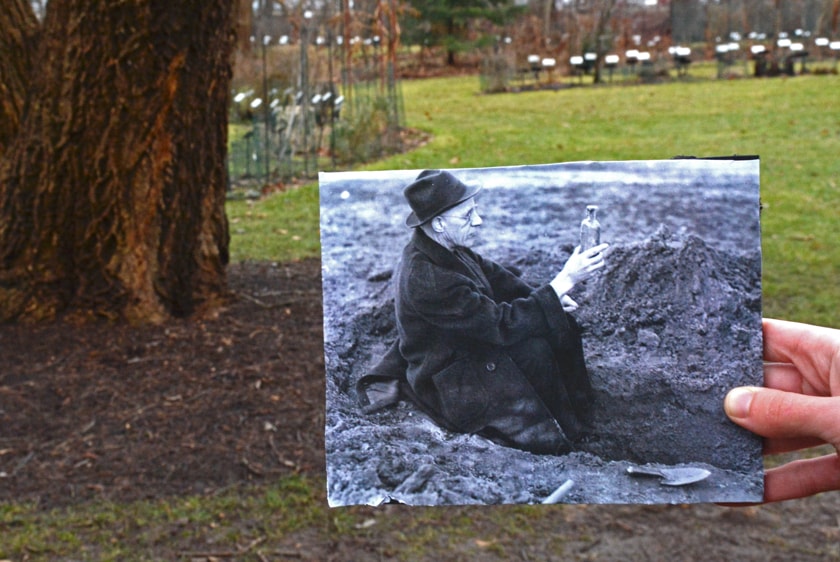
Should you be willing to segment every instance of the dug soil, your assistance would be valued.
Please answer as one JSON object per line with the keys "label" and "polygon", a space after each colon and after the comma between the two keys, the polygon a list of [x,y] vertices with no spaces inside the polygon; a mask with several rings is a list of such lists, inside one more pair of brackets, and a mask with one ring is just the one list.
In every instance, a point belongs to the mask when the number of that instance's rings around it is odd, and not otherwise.
{"label": "dug soil", "polygon": [[[102,498],[121,502],[178,495],[211,494],[236,486],[257,487],[296,472],[324,482],[324,372],[320,260],[307,260],[289,264],[245,263],[230,267],[231,300],[212,317],[179,321],[156,327],[97,325],[78,326],[60,322],[38,326],[0,325],[0,502],[36,502],[40,509],[85,504]],[[764,507],[726,508],[712,505],[485,507],[414,508],[393,505],[349,510],[357,524],[337,528],[333,511],[327,511],[323,522],[295,533],[282,544],[240,555],[228,548],[226,560],[456,560],[665,559],[817,560],[840,559],[840,493]],[[174,561],[181,554],[175,537],[171,544],[141,556]],[[0,543],[9,527],[0,519]]]}

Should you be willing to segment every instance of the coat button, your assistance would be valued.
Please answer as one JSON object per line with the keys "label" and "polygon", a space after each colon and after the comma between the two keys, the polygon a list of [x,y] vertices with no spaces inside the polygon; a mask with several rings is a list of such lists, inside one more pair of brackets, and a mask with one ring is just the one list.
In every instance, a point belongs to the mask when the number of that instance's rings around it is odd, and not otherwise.
{"label": "coat button", "polygon": [[493,362],[488,362],[485,366],[486,370],[489,372],[491,372],[495,370],[496,368],[496,364]]}

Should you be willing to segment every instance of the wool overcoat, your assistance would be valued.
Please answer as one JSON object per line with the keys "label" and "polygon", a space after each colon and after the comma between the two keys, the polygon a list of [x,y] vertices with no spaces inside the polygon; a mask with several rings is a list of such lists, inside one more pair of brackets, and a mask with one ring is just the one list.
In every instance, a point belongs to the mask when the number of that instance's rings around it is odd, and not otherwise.
{"label": "wool overcoat", "polygon": [[417,229],[405,248],[395,276],[395,309],[399,339],[359,388],[363,391],[388,377],[385,373],[404,372],[403,392],[439,424],[457,432],[481,434],[503,444],[540,453],[558,453],[571,449],[571,444],[545,402],[506,350],[535,338],[580,339],[575,324],[562,308],[558,297],[551,286],[532,287],[506,268],[463,247],[452,251],[431,240],[421,229]]}

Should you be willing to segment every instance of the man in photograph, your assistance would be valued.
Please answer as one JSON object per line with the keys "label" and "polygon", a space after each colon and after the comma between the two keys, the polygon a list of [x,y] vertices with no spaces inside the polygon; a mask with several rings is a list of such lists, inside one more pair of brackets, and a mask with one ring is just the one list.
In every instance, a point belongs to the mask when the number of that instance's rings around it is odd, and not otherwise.
{"label": "man in photograph", "polygon": [[445,170],[426,170],[403,191],[411,209],[405,224],[414,230],[395,275],[395,305],[398,339],[383,359],[358,385],[360,398],[369,411],[395,402],[400,396],[408,398],[443,427],[456,432],[481,435],[500,444],[543,454],[567,453],[585,435],[584,422],[594,396],[584,360],[579,327],[569,313],[578,307],[568,294],[576,284],[593,276],[604,264],[605,243],[583,252],[577,248],[559,273],[549,283],[533,288],[510,270],[472,251],[469,246],[482,221],[474,198],[481,188],[467,185]]}

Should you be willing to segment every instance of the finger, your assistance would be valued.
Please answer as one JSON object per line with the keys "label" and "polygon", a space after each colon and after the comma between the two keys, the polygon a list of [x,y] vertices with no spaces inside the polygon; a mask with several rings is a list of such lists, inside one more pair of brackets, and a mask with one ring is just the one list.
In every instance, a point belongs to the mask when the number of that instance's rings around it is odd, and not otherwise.
{"label": "finger", "polygon": [[798,438],[789,438],[765,439],[763,446],[763,454],[768,455],[786,453],[805,449],[826,444],[821,439],[812,437],[800,437]]}
{"label": "finger", "polygon": [[833,454],[812,459],[798,460],[770,470],[765,474],[765,483],[764,502],[772,502],[804,497],[827,491],[840,490],[840,455]]}
{"label": "finger", "polygon": [[770,362],[789,363],[795,365],[805,380],[809,382],[818,394],[831,395],[831,380],[840,380],[840,331],[827,328],[771,319],[763,319],[764,359]]}
{"label": "finger", "polygon": [[585,259],[587,264],[592,265],[603,265],[605,262],[604,258],[602,254],[596,254]]}
{"label": "finger", "polygon": [[610,246],[606,243],[603,243],[596,246],[590,248],[582,254],[589,257],[599,255]]}
{"label": "finger", "polygon": [[583,269],[588,270],[592,270],[596,269],[601,265],[604,263],[597,260],[588,260],[583,262],[582,267]]}
{"label": "finger", "polygon": [[803,392],[803,381],[801,373],[792,364],[772,363],[764,363],[764,386],[766,387],[789,392]]}
{"label": "finger", "polygon": [[817,397],[765,388],[751,387],[740,387],[729,391],[724,402],[724,409],[732,421],[753,432],[768,438],[791,438],[814,437],[835,445],[840,443],[840,398]]}
{"label": "finger", "polygon": [[798,369],[793,364],[771,363],[764,363],[764,386],[769,388],[813,396],[825,396],[822,386],[816,387],[809,380],[802,376]]}

